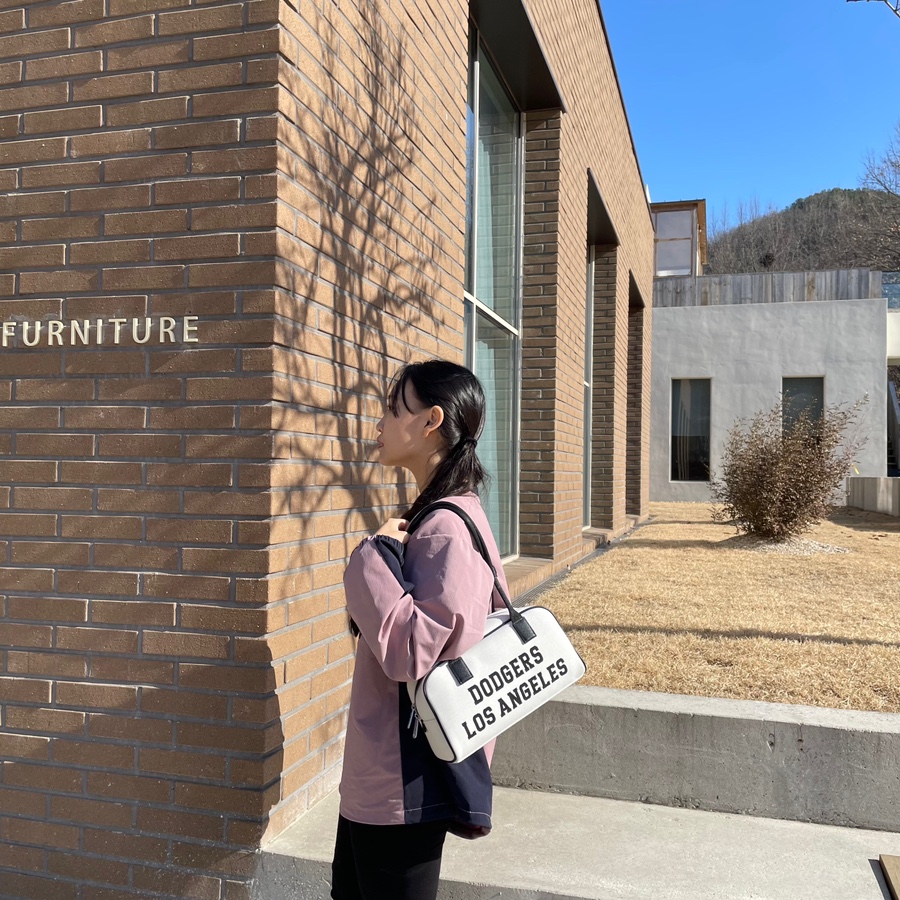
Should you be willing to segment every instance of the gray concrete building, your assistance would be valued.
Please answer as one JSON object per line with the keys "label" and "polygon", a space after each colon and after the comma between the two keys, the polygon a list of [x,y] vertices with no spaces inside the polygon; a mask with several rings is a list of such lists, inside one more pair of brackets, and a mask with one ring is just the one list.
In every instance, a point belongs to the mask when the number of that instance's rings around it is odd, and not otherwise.
{"label": "gray concrete building", "polygon": [[[759,273],[736,275],[703,275],[705,240],[688,234],[693,227],[702,236],[704,215],[701,202],[653,205],[657,227],[657,261],[654,288],[654,334],[652,364],[650,493],[653,501],[709,501],[709,480],[720,473],[725,439],[737,420],[770,408],[783,397],[787,414],[866,399],[857,426],[866,441],[855,463],[858,476],[884,477],[888,469],[888,436],[896,431],[896,395],[888,381],[888,366],[900,362],[900,311],[889,308],[881,273],[864,269],[793,273]],[[674,275],[672,241],[682,238],[684,245],[679,273]]]}

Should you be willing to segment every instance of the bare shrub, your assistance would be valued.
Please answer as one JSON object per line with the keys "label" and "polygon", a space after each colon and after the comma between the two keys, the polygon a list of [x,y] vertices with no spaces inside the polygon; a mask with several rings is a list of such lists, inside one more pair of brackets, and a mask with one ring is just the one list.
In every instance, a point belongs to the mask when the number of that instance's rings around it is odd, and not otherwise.
{"label": "bare shrub", "polygon": [[770,409],[736,421],[726,438],[720,475],[710,482],[712,501],[718,505],[713,511],[714,521],[733,523],[739,531],[776,541],[782,541],[805,532],[831,513],[835,496],[865,441],[857,427],[860,408],[868,400],[864,398],[851,405],[836,405],[825,408],[820,418],[812,418],[806,411],[785,422],[781,400]]}

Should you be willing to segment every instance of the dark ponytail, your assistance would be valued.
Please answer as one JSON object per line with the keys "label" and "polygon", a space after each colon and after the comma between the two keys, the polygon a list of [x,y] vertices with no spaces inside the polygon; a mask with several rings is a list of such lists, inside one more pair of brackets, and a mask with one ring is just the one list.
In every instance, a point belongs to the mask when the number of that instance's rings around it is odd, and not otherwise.
{"label": "dark ponytail", "polygon": [[[476,453],[477,440],[483,428],[485,415],[485,399],[481,383],[469,369],[445,360],[436,359],[404,366],[394,377],[387,396],[387,408],[393,413],[401,403],[406,407],[405,388],[409,383],[424,407],[440,406],[445,414],[439,430],[449,451],[437,467],[425,488],[409,509],[402,513],[402,518],[409,519],[431,503],[444,498],[478,490],[490,479]],[[349,624],[351,635],[359,636],[359,629],[351,617]]]}
{"label": "dark ponytail", "polygon": [[445,416],[439,430],[448,450],[426,486],[410,508],[401,515],[407,520],[436,500],[469,492],[477,492],[487,482],[489,477],[476,453],[477,440],[483,428],[485,415],[485,399],[481,383],[469,369],[445,360],[435,359],[406,365],[395,376],[388,394],[387,403],[389,410],[394,411],[401,402],[405,405],[405,387],[410,384],[424,407],[440,406]]}

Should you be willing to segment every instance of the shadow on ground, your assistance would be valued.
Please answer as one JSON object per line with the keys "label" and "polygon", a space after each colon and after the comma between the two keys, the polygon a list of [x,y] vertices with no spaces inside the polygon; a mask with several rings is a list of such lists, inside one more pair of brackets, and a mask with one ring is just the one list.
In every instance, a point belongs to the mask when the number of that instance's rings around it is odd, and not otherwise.
{"label": "shadow on ground", "polygon": [[832,515],[828,520],[832,523],[858,531],[872,531],[900,535],[900,519],[879,513],[847,508],[839,511]]}
{"label": "shadow on ground", "polygon": [[709,629],[669,628],[645,625],[636,626],[626,625],[591,625],[563,623],[566,632],[625,634],[659,634],[669,636],[694,636],[702,638],[716,638],[739,639],[758,638],[806,643],[835,644],[853,646],[877,646],[893,648],[900,648],[900,642],[857,638],[824,634],[819,635],[754,629],[725,630]]}

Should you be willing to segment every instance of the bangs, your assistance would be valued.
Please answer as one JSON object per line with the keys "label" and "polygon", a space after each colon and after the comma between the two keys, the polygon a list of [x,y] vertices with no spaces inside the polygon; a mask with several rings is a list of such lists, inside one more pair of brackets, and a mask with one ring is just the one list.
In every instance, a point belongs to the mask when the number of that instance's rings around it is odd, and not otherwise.
{"label": "bangs", "polygon": [[404,366],[394,377],[387,392],[386,403],[388,409],[392,414],[396,415],[401,402],[408,412],[412,412],[405,398],[405,388],[410,378],[409,366]]}

